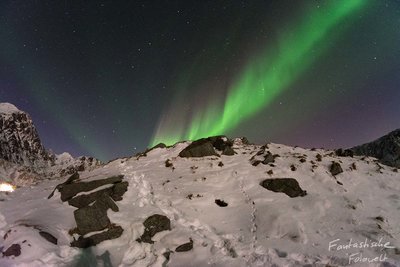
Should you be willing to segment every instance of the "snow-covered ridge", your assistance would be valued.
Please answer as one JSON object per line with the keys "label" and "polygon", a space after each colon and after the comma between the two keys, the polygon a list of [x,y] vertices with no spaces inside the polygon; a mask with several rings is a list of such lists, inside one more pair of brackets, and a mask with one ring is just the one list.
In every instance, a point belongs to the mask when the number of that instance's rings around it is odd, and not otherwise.
{"label": "snow-covered ridge", "polygon": [[8,103],[0,103],[0,114],[9,114],[7,115],[11,114],[21,112],[17,107],[12,104]]}
{"label": "snow-covered ridge", "polygon": [[[77,266],[105,266],[106,262],[115,266],[231,266],[400,266],[400,200],[400,174],[397,169],[382,165],[374,158],[353,156],[339,157],[335,152],[321,149],[306,149],[275,144],[261,146],[248,144],[235,140],[232,147],[236,154],[191,158],[178,157],[179,153],[188,146],[188,142],[165,148],[157,148],[135,157],[115,160],[100,168],[80,173],[81,182],[94,181],[121,174],[130,185],[122,200],[117,202],[119,212],[109,210],[107,214],[112,222],[125,229],[119,238],[103,242],[90,249],[89,262],[80,262],[85,252],[69,245],[74,240],[68,231],[76,227],[73,214],[76,209],[62,202],[58,190],[50,200],[46,198],[54,188],[66,179],[45,181],[30,188],[20,188],[0,201],[0,237],[7,235],[6,239],[0,238],[0,250],[6,251],[14,244],[20,244],[21,255],[0,258],[0,266]],[[290,197],[284,193],[268,190],[260,185],[263,180],[278,178],[294,178],[306,193],[298,197]],[[159,232],[152,238],[153,244],[137,241],[144,232],[143,222],[155,213],[168,217],[171,222],[171,229]],[[56,246],[40,236],[37,229],[48,232],[59,240]],[[191,250],[178,253],[177,248],[191,240],[193,246]],[[332,162],[339,163],[343,172],[332,174]],[[362,258],[372,262],[359,262]],[[382,247],[372,246],[374,242]],[[361,248],[360,242],[366,242]]]}

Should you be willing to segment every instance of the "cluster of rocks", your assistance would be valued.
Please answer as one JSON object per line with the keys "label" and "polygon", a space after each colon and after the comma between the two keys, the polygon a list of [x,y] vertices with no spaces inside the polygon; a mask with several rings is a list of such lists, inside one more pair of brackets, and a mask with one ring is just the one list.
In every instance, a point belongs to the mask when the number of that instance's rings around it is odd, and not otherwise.
{"label": "cluster of rocks", "polygon": [[204,138],[194,141],[188,146],[179,153],[179,156],[187,158],[192,157],[218,156],[220,156],[216,151],[220,151],[224,155],[230,156],[235,154],[233,147],[233,141],[224,136],[214,136],[212,137]]}
{"label": "cluster of rocks", "polygon": [[274,163],[276,158],[281,156],[277,155],[279,154],[274,154],[274,155],[269,151],[267,150],[267,146],[262,146],[258,152],[252,157],[250,158],[250,162],[253,166],[257,166],[261,163],[265,165],[269,164]]}
{"label": "cluster of rocks", "polygon": [[[122,200],[122,196],[127,190],[128,182],[123,181],[123,175],[115,176],[103,179],[86,182],[78,182],[80,174],[76,173],[70,177],[64,183],[57,185],[56,189],[61,193],[61,199],[63,202],[68,201],[68,204],[77,208],[74,212],[74,216],[77,226],[76,228],[70,230],[70,235],[78,234],[78,239],[74,239],[70,246],[85,248],[96,245],[105,240],[117,238],[122,235],[123,230],[121,226],[116,225],[111,222],[107,215],[107,210],[110,209],[116,213],[119,209],[115,202]],[[79,193],[92,191],[87,194],[79,194]],[[90,235],[92,232],[102,232]],[[53,196],[54,191],[49,197]],[[103,188],[98,190],[99,186]]]}
{"label": "cluster of rocks", "polygon": [[[140,243],[147,243],[152,244],[155,242],[151,239],[158,233],[164,231],[171,231],[171,223],[169,218],[164,215],[157,214],[153,214],[146,219],[143,223],[145,229],[142,235],[136,241]],[[166,252],[162,253],[166,260],[162,266],[166,266],[170,258],[170,254],[176,252],[184,252],[189,251],[193,249],[193,241],[190,237],[188,242],[180,245],[176,247],[174,251],[171,251],[169,248]]]}

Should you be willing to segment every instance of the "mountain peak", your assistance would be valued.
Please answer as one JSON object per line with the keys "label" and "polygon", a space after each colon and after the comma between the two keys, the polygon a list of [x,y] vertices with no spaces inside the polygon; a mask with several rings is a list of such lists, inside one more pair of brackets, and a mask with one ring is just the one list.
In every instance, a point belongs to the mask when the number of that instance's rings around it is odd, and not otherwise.
{"label": "mountain peak", "polygon": [[17,113],[21,112],[15,105],[8,103],[0,103],[0,114],[8,114]]}

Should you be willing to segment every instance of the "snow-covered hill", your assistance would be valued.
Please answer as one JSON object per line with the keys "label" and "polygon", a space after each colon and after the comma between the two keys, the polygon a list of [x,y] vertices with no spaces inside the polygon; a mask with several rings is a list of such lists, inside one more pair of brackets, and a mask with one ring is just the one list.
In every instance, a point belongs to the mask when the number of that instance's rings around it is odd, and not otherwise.
{"label": "snow-covered hill", "polygon": [[[179,157],[180,152],[188,146],[189,142],[179,143],[172,147],[154,149],[135,157],[116,160],[94,170],[81,172],[79,182],[88,182],[119,175],[129,184],[120,201],[116,201],[118,211],[108,210],[106,214],[111,222],[107,229],[123,228],[122,236],[85,249],[80,249],[69,245],[78,236],[70,231],[78,226],[73,216],[77,209],[61,199],[64,188],[60,185],[52,198],[47,198],[55,187],[66,179],[48,180],[32,186],[19,188],[15,192],[2,195],[0,201],[0,251],[9,256],[0,257],[0,266],[213,266],[400,266],[400,174],[397,169],[380,164],[376,159],[367,157],[338,157],[334,152],[320,149],[305,149],[275,144],[263,146],[248,144],[237,138],[233,145],[234,155],[223,155],[216,149],[218,156],[196,157]],[[168,217],[164,230],[157,233],[147,243],[144,237],[151,229],[146,224],[154,214]],[[83,238],[89,238],[104,232],[99,231],[88,234],[81,233]],[[95,190],[76,194],[85,197]],[[97,190],[111,190],[107,184]]]}

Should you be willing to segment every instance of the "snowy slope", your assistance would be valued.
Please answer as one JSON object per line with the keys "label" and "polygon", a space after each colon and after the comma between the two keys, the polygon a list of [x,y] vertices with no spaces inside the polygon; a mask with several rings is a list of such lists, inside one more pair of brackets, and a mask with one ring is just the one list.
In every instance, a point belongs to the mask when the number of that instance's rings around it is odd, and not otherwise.
{"label": "snowy slope", "polygon": [[8,103],[0,103],[0,114],[4,114],[11,115],[11,114],[20,112],[21,111],[12,104]]}
{"label": "snowy slope", "polygon": [[[348,157],[337,157],[331,151],[296,148],[275,144],[268,144],[268,151],[279,155],[273,164],[252,166],[249,159],[259,151],[260,146],[244,145],[237,139],[234,146],[237,155],[231,156],[192,158],[180,158],[177,154],[190,143],[179,143],[173,147],[156,149],[148,152],[147,156],[119,159],[90,172],[82,172],[81,179],[87,181],[122,174],[129,183],[128,191],[123,195],[123,200],[118,202],[119,212],[107,211],[112,222],[123,227],[124,231],[121,237],[85,250],[69,247],[72,238],[67,232],[76,226],[73,216],[74,208],[62,202],[58,191],[52,199],[46,198],[58,183],[64,180],[51,180],[29,187],[23,187],[10,194],[0,195],[0,236],[8,236],[0,239],[0,252],[17,243],[21,245],[21,256],[0,258],[0,266],[180,266],[348,266],[376,266],[400,266],[400,174],[391,167],[379,165],[374,158]],[[303,197],[289,198],[286,194],[273,192],[260,186],[260,182],[267,178],[295,178],[308,195]],[[135,240],[141,236],[144,230],[143,221],[152,214],[166,215],[171,221],[172,230],[160,232],[153,239],[155,244],[139,243]],[[190,237],[193,241],[193,251],[171,253],[169,261],[161,254],[167,251],[174,251],[176,247],[189,241]],[[344,172],[335,177],[328,171],[332,161],[340,162]],[[37,231],[46,231],[58,238],[58,245],[54,245],[40,236]],[[385,263],[355,263],[360,252],[364,259],[372,260],[381,258]],[[371,247],[371,242],[379,241],[389,248]],[[215,204],[216,198],[227,202],[228,207],[221,207]],[[366,240],[370,247],[359,248],[353,247]],[[166,167],[165,163],[168,158],[174,166]],[[351,238],[352,248],[338,246],[348,244]],[[317,160],[317,154],[322,155],[322,161]]]}

